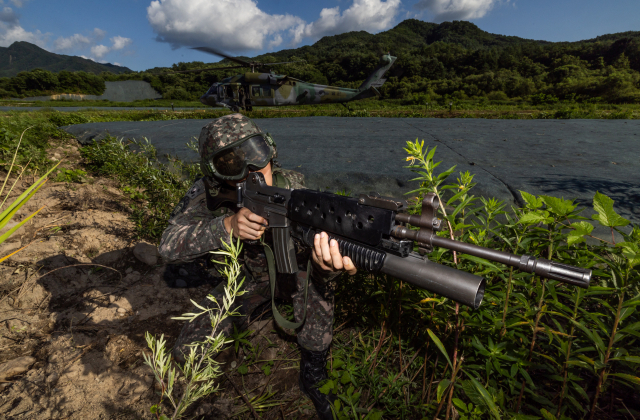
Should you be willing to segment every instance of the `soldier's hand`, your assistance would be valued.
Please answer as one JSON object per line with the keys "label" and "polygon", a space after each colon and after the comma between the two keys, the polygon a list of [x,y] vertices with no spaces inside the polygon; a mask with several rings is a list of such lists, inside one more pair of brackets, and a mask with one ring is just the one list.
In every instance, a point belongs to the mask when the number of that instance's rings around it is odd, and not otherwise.
{"label": "soldier's hand", "polygon": [[314,247],[312,253],[313,261],[322,269],[326,271],[345,271],[350,275],[356,274],[357,270],[352,261],[349,257],[341,255],[336,239],[332,239],[330,244],[328,235],[324,232],[320,234],[316,234],[314,238]]}
{"label": "soldier's hand", "polygon": [[267,220],[245,208],[241,208],[237,213],[224,219],[225,228],[227,229],[227,232],[233,232],[233,236],[242,240],[258,240],[263,234],[266,229]]}

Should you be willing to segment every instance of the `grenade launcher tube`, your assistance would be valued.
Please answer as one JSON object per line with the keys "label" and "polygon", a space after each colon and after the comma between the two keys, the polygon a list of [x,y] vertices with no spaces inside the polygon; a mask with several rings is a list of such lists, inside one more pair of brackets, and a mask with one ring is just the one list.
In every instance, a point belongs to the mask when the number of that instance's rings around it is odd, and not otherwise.
{"label": "grenade launcher tube", "polygon": [[479,307],[484,297],[485,279],[478,276],[433,262],[414,253],[404,258],[391,254],[387,254],[381,272],[416,286],[446,297],[475,309]]}

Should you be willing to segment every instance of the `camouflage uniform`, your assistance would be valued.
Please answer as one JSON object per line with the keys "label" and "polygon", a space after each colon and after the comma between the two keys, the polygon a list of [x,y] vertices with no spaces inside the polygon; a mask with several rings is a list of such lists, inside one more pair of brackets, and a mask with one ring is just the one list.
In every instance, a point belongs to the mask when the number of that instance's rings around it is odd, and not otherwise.
{"label": "camouflage uniform", "polygon": [[[225,218],[234,214],[236,208],[224,207],[213,212],[207,208],[204,178],[195,182],[173,211],[167,228],[163,234],[159,248],[160,255],[169,263],[187,262],[206,254],[210,251],[222,248],[222,241],[229,242],[230,234],[226,230],[223,222]],[[315,351],[327,350],[332,340],[335,280],[340,272],[325,272],[318,267],[314,266],[309,284],[306,321],[297,333],[298,343],[305,349]],[[257,241],[245,241],[240,259],[243,264],[246,277],[243,287],[247,292],[235,302],[242,316],[227,318],[220,327],[228,337],[233,330],[233,322],[239,327],[246,327],[248,318],[257,307],[271,299],[267,263],[263,246]],[[288,300],[293,299],[294,315],[297,323],[301,321],[304,301],[303,280],[307,278],[306,268],[312,250],[296,244],[297,261],[300,271],[294,275],[278,274],[276,293],[277,298]],[[188,352],[187,344],[196,341],[202,341],[211,330],[209,317],[202,316],[183,327],[173,352],[179,359],[182,352]],[[215,139],[221,142],[218,148],[235,140],[220,135],[234,117],[242,122],[241,114],[234,114],[214,121],[204,128],[201,134],[201,142]],[[304,188],[303,174],[292,171],[274,168],[274,182],[278,178],[287,180],[291,189]],[[220,283],[211,293],[221,302],[224,284]],[[271,234],[268,229],[264,235],[265,242],[272,244]],[[209,187],[217,185],[218,181],[209,177]],[[209,306],[210,300],[205,300],[202,305]]]}

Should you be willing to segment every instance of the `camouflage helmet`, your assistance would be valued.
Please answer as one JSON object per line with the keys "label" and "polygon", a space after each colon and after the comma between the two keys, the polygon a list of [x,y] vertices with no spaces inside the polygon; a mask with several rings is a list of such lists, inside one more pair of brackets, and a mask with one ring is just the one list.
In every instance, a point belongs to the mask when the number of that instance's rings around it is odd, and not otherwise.
{"label": "camouflage helmet", "polygon": [[[199,152],[201,160],[201,169],[205,175],[223,180],[237,180],[247,176],[246,166],[251,165],[257,169],[261,169],[267,165],[269,161],[277,156],[276,144],[268,133],[264,133],[251,119],[239,113],[235,113],[215,119],[202,128],[199,138]],[[261,146],[259,163],[248,160],[244,162],[245,170],[243,176],[237,175],[226,175],[214,166],[214,158],[220,156],[225,150],[229,152],[237,146],[247,142],[251,140]],[[232,156],[237,163],[238,158],[244,161],[244,154],[240,156]]]}

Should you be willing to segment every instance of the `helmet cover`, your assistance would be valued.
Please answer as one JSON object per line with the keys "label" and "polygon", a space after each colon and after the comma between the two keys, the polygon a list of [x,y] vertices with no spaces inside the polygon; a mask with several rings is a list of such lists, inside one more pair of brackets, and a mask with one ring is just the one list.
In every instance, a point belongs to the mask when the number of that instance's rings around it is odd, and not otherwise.
{"label": "helmet cover", "polygon": [[[201,168],[205,176],[216,177],[216,174],[210,166],[214,156],[219,150],[249,136],[260,134],[264,135],[261,129],[249,118],[239,113],[235,113],[215,119],[202,128],[199,138],[199,152],[201,159]],[[271,141],[269,146],[273,151],[272,159],[277,156],[275,144]]]}

